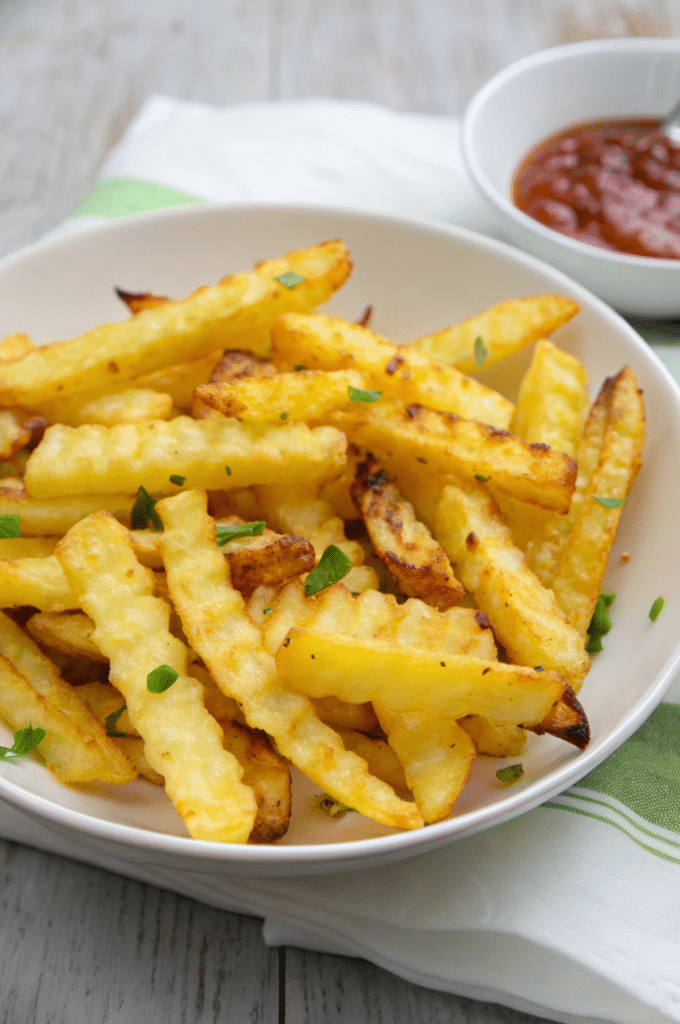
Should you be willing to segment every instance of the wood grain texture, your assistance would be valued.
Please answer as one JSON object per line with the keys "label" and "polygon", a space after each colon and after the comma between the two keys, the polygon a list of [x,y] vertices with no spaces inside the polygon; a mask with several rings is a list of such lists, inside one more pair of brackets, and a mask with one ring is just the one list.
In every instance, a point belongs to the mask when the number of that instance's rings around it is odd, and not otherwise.
{"label": "wood grain texture", "polygon": [[286,951],[287,974],[286,989],[286,1022],[297,1024],[348,1024],[354,1022],[379,1024],[466,1024],[549,1024],[539,1018],[491,1003],[484,1003],[422,988],[404,981],[364,961],[292,949]]}
{"label": "wood grain texture", "polygon": [[[70,214],[93,185],[100,165],[148,94],[160,93],[217,104],[324,96],[374,101],[395,109],[460,115],[473,92],[502,66],[542,48],[582,39],[633,35],[680,36],[680,4],[675,0],[203,0],[50,0],[0,0],[0,256],[36,240]],[[0,1024],[213,1024],[280,1024],[278,954],[263,947],[258,920],[222,912],[116,875],[0,841]],[[285,1020],[290,1024],[445,1024],[540,1024],[539,1020],[504,1008],[416,988],[363,961],[287,950]]]}
{"label": "wood grain texture", "polygon": [[0,852],[0,1024],[160,1024],[223,1024],[227,1021],[272,1024],[278,1020],[279,988],[277,952],[263,947],[260,920],[216,910],[180,896],[100,870],[3,841]]}

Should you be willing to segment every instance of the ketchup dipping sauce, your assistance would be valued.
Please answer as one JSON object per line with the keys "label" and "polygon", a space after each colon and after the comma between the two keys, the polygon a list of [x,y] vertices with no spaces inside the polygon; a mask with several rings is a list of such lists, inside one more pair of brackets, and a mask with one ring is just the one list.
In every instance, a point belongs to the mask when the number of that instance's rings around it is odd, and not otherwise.
{"label": "ketchup dipping sauce", "polygon": [[520,210],[553,230],[582,242],[615,252],[657,258],[680,259],[680,148],[659,132],[660,120],[610,120],[578,125],[549,138],[534,148],[519,166],[513,181],[512,200]]}

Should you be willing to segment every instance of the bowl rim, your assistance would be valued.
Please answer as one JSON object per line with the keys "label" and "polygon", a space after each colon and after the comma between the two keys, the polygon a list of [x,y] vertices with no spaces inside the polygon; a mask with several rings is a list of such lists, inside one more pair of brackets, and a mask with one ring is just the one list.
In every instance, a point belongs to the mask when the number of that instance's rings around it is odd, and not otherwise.
{"label": "bowl rim", "polygon": [[[642,695],[623,720],[599,744],[584,751],[531,784],[529,798],[526,789],[507,793],[503,800],[423,828],[375,837],[330,843],[263,846],[215,843],[114,822],[59,804],[14,784],[0,772],[0,798],[34,819],[45,819],[61,830],[119,844],[131,852],[169,856],[182,855],[187,863],[201,860],[207,867],[239,870],[247,866],[254,875],[259,868],[274,876],[277,869],[305,867],[313,874],[330,870],[351,870],[365,863],[411,858],[493,827],[536,807],[584,777],[635,732],[661,702],[680,672],[680,639],[668,655],[654,686]],[[0,275],[8,268],[40,251],[66,249],[84,236],[132,231],[136,225],[163,220],[199,220],[217,215],[282,213],[303,217],[307,215],[411,228],[446,236],[552,277],[556,288],[563,285],[577,301],[581,300],[625,334],[633,347],[656,367],[673,393],[680,410],[680,387],[653,351],[619,313],[585,287],[543,261],[504,242],[462,227],[429,219],[370,212],[345,206],[336,207],[307,204],[241,202],[177,207],[135,214],[101,224],[91,224],[26,247],[0,260]]]}
{"label": "bowl rim", "polygon": [[[477,154],[475,139],[476,122],[486,103],[512,80],[537,67],[581,56],[596,57],[603,53],[680,53],[680,40],[657,37],[624,37],[611,39],[589,40],[544,49],[513,62],[495,74],[474,94],[466,108],[461,123],[461,149],[464,162],[471,179],[488,202],[522,229],[533,234],[549,245],[560,247],[578,257],[589,259],[603,266],[617,266],[622,269],[652,270],[667,275],[680,270],[680,259],[639,256],[602,249],[562,234],[544,225],[522,211],[493,186]],[[581,122],[573,122],[563,125],[566,129]]]}

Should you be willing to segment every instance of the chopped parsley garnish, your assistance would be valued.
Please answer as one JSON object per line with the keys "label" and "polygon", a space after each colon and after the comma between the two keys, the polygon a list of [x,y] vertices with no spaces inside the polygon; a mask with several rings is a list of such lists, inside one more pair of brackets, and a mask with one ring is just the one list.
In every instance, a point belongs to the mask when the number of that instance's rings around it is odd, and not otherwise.
{"label": "chopped parsley garnish", "polygon": [[160,694],[166,691],[179,678],[179,674],[170,666],[163,664],[150,672],[147,676],[147,690],[152,693],[156,694]]}
{"label": "chopped parsley garnish", "polygon": [[602,592],[598,598],[595,608],[588,630],[589,638],[585,648],[588,653],[597,653],[603,650],[601,639],[611,628],[612,624],[608,614],[608,610],[614,602],[616,595],[610,592]]}
{"label": "chopped parsley garnish", "polygon": [[227,465],[225,465],[225,471],[227,476],[231,476],[232,472],[230,467]]}
{"label": "chopped parsley garnish", "polygon": [[116,731],[116,724],[123,713],[126,709],[126,705],[122,705],[119,709],[106,716],[105,720],[106,732],[108,736],[122,738],[127,736],[127,734],[120,731]]}
{"label": "chopped parsley garnish", "polygon": [[286,420],[288,415],[288,413],[287,411],[283,411],[280,415],[280,419],[282,420]]}
{"label": "chopped parsley garnish", "polygon": [[134,530],[142,530],[148,528],[150,521],[155,529],[162,531],[164,530],[163,524],[155,508],[156,502],[142,485],[138,490],[137,496],[130,515],[131,528]]}
{"label": "chopped parsley garnish", "polygon": [[335,818],[343,817],[347,813],[352,811],[353,809],[343,804],[327,794],[322,793],[311,796],[309,800],[309,806],[312,808],[319,808],[330,817]]}
{"label": "chopped parsley garnish", "polygon": [[10,539],[20,536],[20,518],[18,514],[0,515],[0,539]]}
{"label": "chopped parsley garnish", "polygon": [[278,282],[288,289],[292,289],[305,280],[303,277],[294,272],[290,271],[274,277]]}
{"label": "chopped parsley garnish", "polygon": [[521,763],[519,763],[500,769],[496,773],[496,777],[503,783],[507,785],[511,785],[517,782],[523,777],[524,771],[523,767]]}
{"label": "chopped parsley garnish", "polygon": [[273,609],[271,608],[273,607],[270,607],[263,609],[263,615],[267,615],[271,613]]}
{"label": "chopped parsley garnish", "polygon": [[34,727],[30,724],[14,734],[14,741],[12,747],[8,747],[0,746],[0,760],[13,760],[26,755],[32,751],[42,740],[46,735],[46,731],[39,727]]}
{"label": "chopped parsley garnish", "polygon": [[170,482],[178,486],[182,486],[185,483],[186,477],[172,474],[169,478]]}
{"label": "chopped parsley garnish", "polygon": [[665,601],[664,597],[660,596],[654,601],[652,605],[649,614],[649,618],[655,622],[663,608]]}
{"label": "chopped parsley garnish", "polygon": [[481,367],[487,359],[488,353],[480,336],[478,336],[475,341],[474,346],[474,362],[477,367]]}
{"label": "chopped parsley garnish", "polygon": [[267,524],[263,521],[253,521],[253,522],[230,524],[216,522],[216,533],[217,543],[220,547],[236,537],[257,536],[262,534]]}
{"label": "chopped parsley garnish", "polygon": [[307,369],[307,366],[303,364],[296,364],[294,367],[295,372],[303,371]]}
{"label": "chopped parsley garnish", "polygon": [[353,401],[371,403],[376,401],[381,397],[382,391],[373,391],[355,388],[350,385],[348,387],[348,396]]}
{"label": "chopped parsley garnish", "polygon": [[593,498],[604,507],[610,509],[620,508],[624,503],[623,499],[608,497],[604,497],[593,495]]}
{"label": "chopped parsley garnish", "polygon": [[481,474],[475,474],[475,479],[481,482],[487,483],[490,479],[490,476],[485,476]]}
{"label": "chopped parsley garnish", "polygon": [[310,597],[344,578],[352,567],[352,563],[349,557],[336,545],[329,545],[323,553],[317,565],[307,576],[304,587],[305,596]]}

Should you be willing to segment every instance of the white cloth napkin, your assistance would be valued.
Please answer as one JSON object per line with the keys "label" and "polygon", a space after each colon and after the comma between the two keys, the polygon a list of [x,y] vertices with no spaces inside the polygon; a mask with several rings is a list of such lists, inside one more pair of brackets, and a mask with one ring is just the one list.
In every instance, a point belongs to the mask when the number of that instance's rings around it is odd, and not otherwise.
{"label": "white cloth napkin", "polygon": [[[578,785],[547,804],[511,822],[412,861],[357,873],[301,878],[228,878],[159,869],[93,853],[0,804],[0,835],[155,884],[219,907],[263,916],[265,941],[364,957],[406,979],[436,989],[492,1001],[563,1022],[615,1021],[621,1024],[660,1024],[680,1017],[680,683],[635,736]],[[249,104],[221,109],[154,96],[144,106],[102,168],[101,180],[68,224],[69,231],[102,218],[188,202],[300,201],[436,218],[493,234],[495,225],[466,178],[458,146],[458,121],[440,117],[395,113],[373,105],[322,100],[276,104]],[[658,349],[672,371],[680,368],[674,349]]]}

